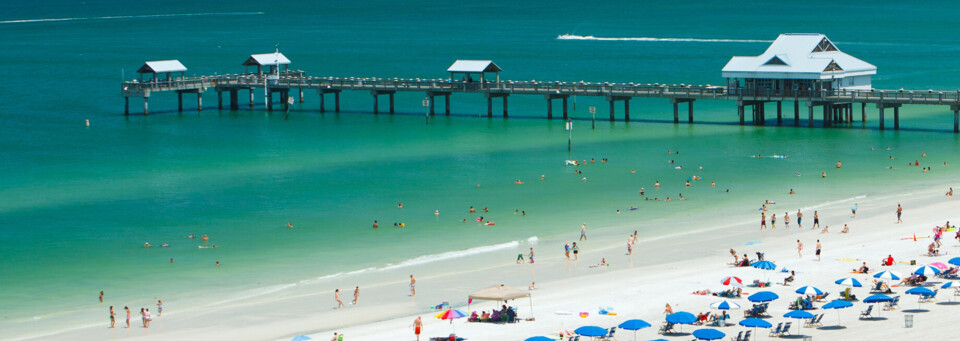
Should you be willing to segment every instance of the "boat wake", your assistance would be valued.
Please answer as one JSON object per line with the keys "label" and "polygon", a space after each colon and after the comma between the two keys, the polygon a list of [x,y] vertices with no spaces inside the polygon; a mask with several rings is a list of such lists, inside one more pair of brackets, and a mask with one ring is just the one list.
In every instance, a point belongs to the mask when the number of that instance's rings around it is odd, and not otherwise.
{"label": "boat wake", "polygon": [[201,16],[223,16],[246,15],[261,15],[266,14],[263,12],[224,12],[220,13],[192,13],[170,14],[139,15],[121,16],[84,17],[60,18],[25,19],[0,21],[0,24],[36,23],[37,22],[55,22],[74,21],[97,20],[125,19],[142,18],[159,18],[178,17]]}
{"label": "boat wake", "polygon": [[773,40],[734,39],[712,39],[696,38],[642,37],[598,37],[590,35],[585,36],[579,35],[564,34],[557,37],[558,40],[583,40],[606,41],[636,41],[659,42],[706,42],[729,43],[769,43]]}

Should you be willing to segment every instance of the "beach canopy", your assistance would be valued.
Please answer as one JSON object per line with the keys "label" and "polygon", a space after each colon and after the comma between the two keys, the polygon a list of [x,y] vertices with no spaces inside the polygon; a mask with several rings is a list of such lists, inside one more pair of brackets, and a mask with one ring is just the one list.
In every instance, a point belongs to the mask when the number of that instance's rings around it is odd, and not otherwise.
{"label": "beach canopy", "polygon": [[555,338],[551,338],[544,336],[535,336],[526,339],[523,341],[556,341],[556,339]]}
{"label": "beach canopy", "polygon": [[512,287],[507,286],[500,284],[502,285],[496,285],[479,290],[469,295],[468,298],[476,300],[484,300],[503,301],[526,297],[530,296],[529,291],[517,289]]}
{"label": "beach canopy", "polygon": [[592,337],[603,336],[607,335],[608,331],[606,329],[596,326],[584,326],[574,330],[575,333],[582,336],[588,336]]}
{"label": "beach canopy", "polygon": [[811,286],[804,286],[797,289],[796,293],[804,295],[813,295],[818,296],[823,294],[823,292],[819,289],[815,287]]}
{"label": "beach canopy", "polygon": [[620,324],[617,328],[628,330],[638,330],[652,326],[644,320],[636,319],[631,319]]}
{"label": "beach canopy", "polygon": [[873,276],[875,278],[881,279],[896,280],[900,280],[901,275],[898,273],[894,271],[884,271],[878,273]]}
{"label": "beach canopy", "polygon": [[761,262],[756,262],[751,265],[755,268],[756,268],[764,270],[774,270],[776,267],[775,263],[768,261],[759,261]]}
{"label": "beach canopy", "polygon": [[876,294],[878,295],[873,295],[868,297],[863,300],[864,303],[869,303],[867,304],[886,302],[892,302],[894,299],[886,295],[880,294]]}
{"label": "beach canopy", "polygon": [[682,324],[692,324],[696,322],[697,318],[692,313],[686,312],[680,311],[682,312],[677,312],[666,316],[666,321],[671,323]]}
{"label": "beach canopy", "polygon": [[693,335],[696,339],[705,340],[716,340],[721,339],[726,336],[724,333],[719,331],[715,329],[707,328],[702,329],[694,330]]}
{"label": "beach canopy", "polygon": [[851,287],[862,287],[862,284],[857,280],[853,278],[843,278],[835,281],[836,284]]}
{"label": "beach canopy", "polygon": [[731,276],[723,279],[721,282],[722,285],[730,285],[734,283],[737,283],[742,284],[742,280],[737,277]]}
{"label": "beach canopy", "polygon": [[772,301],[778,299],[779,297],[778,295],[772,292],[768,291],[761,291],[756,293],[749,296],[748,300],[752,302],[759,303]]}
{"label": "beach canopy", "polygon": [[954,257],[947,262],[950,264],[960,266],[960,257]]}
{"label": "beach canopy", "polygon": [[724,301],[715,302],[710,305],[710,307],[714,309],[727,310],[735,309],[739,309],[742,307],[737,303],[733,302],[724,300]]}
{"label": "beach canopy", "polygon": [[840,309],[847,308],[852,306],[854,305],[850,302],[844,300],[838,299],[836,299],[822,306],[823,309]]}
{"label": "beach canopy", "polygon": [[762,319],[756,318],[748,318],[740,321],[739,325],[746,327],[751,327],[768,328],[772,327],[772,324]]}
{"label": "beach canopy", "polygon": [[940,270],[935,267],[933,267],[928,265],[924,265],[917,268],[912,273],[920,276],[931,277],[935,276],[941,272]]}

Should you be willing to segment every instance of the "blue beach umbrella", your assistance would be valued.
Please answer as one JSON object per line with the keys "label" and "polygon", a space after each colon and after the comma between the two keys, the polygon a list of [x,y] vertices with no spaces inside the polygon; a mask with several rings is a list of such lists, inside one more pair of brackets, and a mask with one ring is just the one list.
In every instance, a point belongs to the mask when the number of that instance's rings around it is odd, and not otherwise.
{"label": "blue beach umbrella", "polygon": [[811,286],[805,286],[798,288],[795,292],[799,294],[806,295],[811,295],[818,296],[823,294],[823,292],[819,289],[815,287]]}
{"label": "blue beach umbrella", "polygon": [[715,329],[707,328],[702,329],[694,330],[693,335],[696,339],[705,340],[716,340],[721,339],[726,336],[724,333],[719,331]]}
{"label": "blue beach umbrella", "polygon": [[862,287],[862,285],[859,281],[854,278],[843,278],[835,281],[836,284],[851,287]]}
{"label": "blue beach umbrella", "polygon": [[524,341],[557,341],[553,338],[551,338],[543,336],[536,336],[525,339]]}
{"label": "blue beach umbrella", "polygon": [[680,324],[694,324],[697,320],[696,316],[691,313],[682,311],[681,312],[677,312],[666,316],[666,321],[671,323]]}
{"label": "blue beach umbrella", "polygon": [[749,296],[748,299],[751,302],[759,303],[768,302],[778,299],[779,297],[778,295],[772,292],[768,291],[760,291]]}
{"label": "blue beach umbrella", "polygon": [[954,257],[947,262],[950,263],[950,264],[960,266],[960,257]]}
{"label": "blue beach umbrella", "polygon": [[575,329],[575,333],[582,336],[588,336],[592,337],[603,336],[607,335],[608,331],[606,329],[596,326],[584,326],[579,328]]}
{"label": "blue beach umbrella", "polygon": [[881,294],[877,294],[868,297],[863,300],[864,303],[873,304],[873,303],[892,302],[893,300],[894,299],[886,295]]}
{"label": "blue beach umbrella", "polygon": [[764,270],[773,270],[777,267],[776,266],[773,262],[767,261],[759,261],[761,262],[756,262],[752,264],[752,267]]}
{"label": "blue beach umbrella", "polygon": [[710,305],[710,307],[714,309],[725,310],[739,309],[742,307],[737,303],[725,300],[723,301],[715,302]]}
{"label": "blue beach umbrella", "polygon": [[941,287],[943,289],[952,288],[956,288],[960,287],[960,282],[952,281],[944,283]]}
{"label": "blue beach umbrella", "polygon": [[[911,289],[910,289],[905,292],[906,294],[922,296],[933,296],[937,293],[927,288],[923,287],[916,287]],[[922,305],[922,301],[918,299],[918,308],[919,310],[921,303]]]}
{"label": "blue beach umbrella", "polygon": [[622,329],[635,331],[634,332],[635,335],[634,340],[636,340],[636,331],[640,329],[651,327],[649,323],[643,320],[637,319],[632,319],[623,322],[617,327]]}
{"label": "blue beach umbrella", "polygon": [[934,267],[928,265],[924,265],[917,268],[912,273],[920,276],[931,277],[935,276],[941,272],[940,270]]}
{"label": "blue beach umbrella", "polygon": [[821,308],[826,309],[836,309],[838,313],[838,322],[837,326],[840,327],[839,316],[839,309],[843,309],[854,306],[851,302],[839,299],[836,299],[826,304]]}
{"label": "blue beach umbrella", "polygon": [[295,337],[290,341],[304,341],[311,340],[312,338],[308,336],[304,335],[300,335]]}
{"label": "blue beach umbrella", "polygon": [[901,275],[899,273],[892,271],[884,271],[876,274],[872,277],[879,279],[896,280],[900,280]]}
{"label": "blue beach umbrella", "polygon": [[754,333],[757,333],[756,328],[768,328],[772,327],[772,324],[762,319],[756,318],[747,318],[742,320],[738,324],[745,327],[751,327],[755,328]]}
{"label": "blue beach umbrella", "polygon": [[[783,316],[787,318],[800,319],[810,319],[816,316],[804,310],[795,310],[787,313],[783,315]],[[799,336],[800,324],[802,323],[798,323],[797,325],[798,333],[797,333]]]}

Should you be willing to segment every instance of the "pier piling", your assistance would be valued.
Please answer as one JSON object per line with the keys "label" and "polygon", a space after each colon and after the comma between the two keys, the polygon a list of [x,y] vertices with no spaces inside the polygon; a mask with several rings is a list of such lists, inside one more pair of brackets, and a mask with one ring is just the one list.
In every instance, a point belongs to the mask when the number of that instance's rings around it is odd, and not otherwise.
{"label": "pier piling", "polygon": [[782,126],[782,120],[783,122],[782,113],[782,103],[781,101],[777,101],[776,103],[777,115],[777,124],[778,126]]}

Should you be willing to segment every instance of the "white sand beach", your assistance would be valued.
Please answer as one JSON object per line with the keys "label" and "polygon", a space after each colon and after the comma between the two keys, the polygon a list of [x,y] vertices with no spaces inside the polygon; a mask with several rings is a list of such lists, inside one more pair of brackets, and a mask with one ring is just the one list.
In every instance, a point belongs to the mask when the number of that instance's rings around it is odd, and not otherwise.
{"label": "white sand beach", "polygon": [[[691,339],[690,335],[657,336],[657,330],[664,320],[664,305],[669,303],[675,311],[716,312],[708,307],[721,298],[691,294],[698,290],[722,291],[721,278],[737,275],[746,284],[764,278],[780,283],[789,274],[780,272],[781,267],[796,271],[796,280],[788,286],[776,284],[764,289],[746,287],[742,298],[730,299],[749,309],[748,294],[768,289],[781,297],[770,304],[770,323],[794,321],[791,334],[811,335],[816,339],[903,339],[909,336],[937,339],[950,338],[951,329],[941,327],[951,323],[958,307],[945,302],[960,300],[951,289],[940,290],[936,302],[921,305],[925,312],[909,312],[918,308],[917,297],[903,294],[910,287],[893,287],[894,295],[901,295],[900,310],[872,312],[879,320],[858,320],[858,315],[869,306],[861,302],[842,310],[811,310],[815,314],[825,313],[823,326],[843,325],[841,329],[799,328],[800,321],[783,318],[790,302],[800,296],[793,291],[804,285],[816,286],[836,299],[845,287],[834,284],[837,279],[853,276],[865,285],[852,291],[860,299],[867,297],[872,276],[850,273],[865,260],[873,273],[889,269],[907,275],[916,267],[908,264],[913,259],[918,265],[946,261],[960,253],[953,231],[945,234],[940,257],[925,256],[927,246],[932,240],[932,228],[947,221],[960,221],[956,201],[943,195],[946,186],[906,194],[855,199],[859,206],[856,218],[850,215],[851,200],[804,209],[803,230],[797,230],[795,217],[789,231],[779,222],[777,230],[759,231],[758,221],[655,240],[641,240],[630,257],[621,246],[597,250],[586,247],[577,261],[565,261],[559,247],[540,245],[536,264],[507,264],[486,268],[463,269],[447,263],[441,275],[418,277],[417,297],[407,297],[406,268],[381,274],[397,279],[378,286],[362,287],[359,305],[351,305],[353,288],[340,288],[347,308],[335,309],[331,287],[306,284],[272,294],[226,302],[205,309],[176,309],[187,302],[168,301],[164,317],[156,318],[149,329],[139,327],[108,329],[106,323],[56,334],[35,333],[38,338],[75,339],[191,339],[286,340],[304,333],[318,340],[328,340],[335,332],[345,334],[344,340],[416,340],[411,323],[420,315],[424,324],[421,340],[455,333],[469,340],[521,340],[536,335],[553,336],[588,324],[608,328],[630,319],[643,319],[654,326],[637,331],[637,339]],[[537,281],[532,296],[533,312],[525,298],[508,303],[518,307],[521,319],[533,316],[535,320],[509,324],[468,323],[464,317],[451,323],[433,318],[438,312],[425,307],[447,300],[457,309],[465,310],[468,293],[498,283],[525,289],[532,279]],[[731,266],[730,248],[756,259],[755,251],[765,252],[765,259],[777,263],[777,271]],[[732,325],[718,329],[732,337],[745,328],[735,324],[743,318],[743,309],[730,311]],[[818,209],[822,225],[830,225],[829,233],[811,230],[813,211]],[[476,302],[469,308],[476,311],[491,310],[498,302]],[[904,206],[904,222],[897,225],[895,213],[897,202]],[[881,268],[880,261],[889,254],[898,261],[894,266]],[[617,330],[617,340],[633,340],[633,331]],[[823,246],[822,261],[817,261],[814,252],[818,238]],[[770,206],[772,211],[797,211],[783,203]],[[913,314],[914,328],[904,328],[904,314]],[[612,266],[602,268],[590,267],[604,257]],[[799,259],[795,242],[799,239],[804,243],[803,257]],[[945,279],[930,278],[931,289],[939,288]],[[597,314],[601,307],[613,308],[615,316]],[[590,312],[586,318],[556,312]],[[754,338],[767,338],[768,330],[760,329]],[[685,334],[704,327],[681,326]],[[851,233],[840,233],[844,223],[850,225]],[[751,240],[761,243],[745,247]]]}

